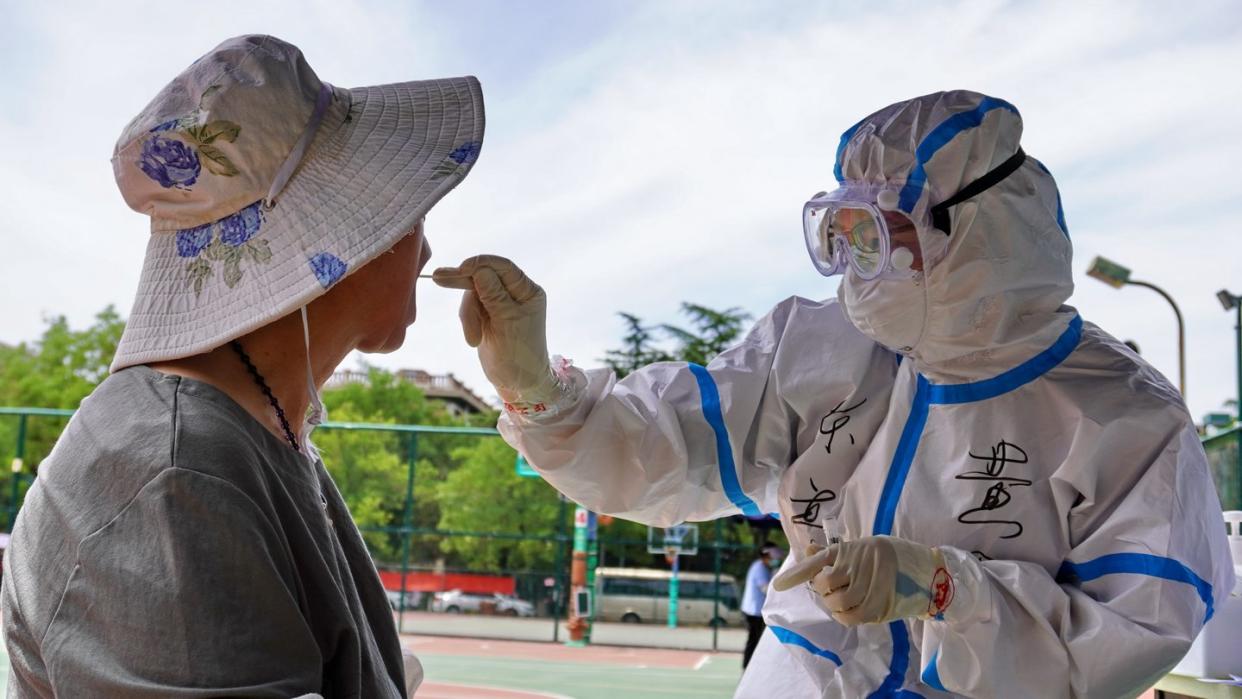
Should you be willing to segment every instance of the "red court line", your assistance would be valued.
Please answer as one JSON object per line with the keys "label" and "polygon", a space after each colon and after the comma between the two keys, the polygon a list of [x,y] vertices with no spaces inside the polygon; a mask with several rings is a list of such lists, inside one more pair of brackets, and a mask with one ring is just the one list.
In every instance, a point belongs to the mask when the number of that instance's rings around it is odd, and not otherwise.
{"label": "red court line", "polygon": [[416,692],[417,699],[559,699],[560,695],[537,692],[517,690],[486,686],[439,682],[424,682]]}
{"label": "red court line", "polygon": [[[403,645],[416,654],[425,653],[466,656],[478,656],[557,662],[608,664],[641,668],[658,668],[697,669],[705,656],[717,655],[706,651],[696,651],[610,646],[569,647],[559,643],[533,642],[417,635],[408,634],[401,637]],[[728,653],[731,657],[738,654]]]}

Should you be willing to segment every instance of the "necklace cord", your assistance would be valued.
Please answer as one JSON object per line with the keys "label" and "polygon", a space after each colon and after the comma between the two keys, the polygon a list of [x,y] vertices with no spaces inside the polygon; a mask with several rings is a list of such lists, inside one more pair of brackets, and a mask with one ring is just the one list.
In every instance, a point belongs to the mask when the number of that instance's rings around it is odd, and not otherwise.
{"label": "necklace cord", "polygon": [[300,451],[297,440],[291,429],[284,412],[273,393],[239,342],[235,340],[229,344],[245,365],[249,373],[253,378],[276,412],[279,422],[285,433],[285,437],[295,451]]}

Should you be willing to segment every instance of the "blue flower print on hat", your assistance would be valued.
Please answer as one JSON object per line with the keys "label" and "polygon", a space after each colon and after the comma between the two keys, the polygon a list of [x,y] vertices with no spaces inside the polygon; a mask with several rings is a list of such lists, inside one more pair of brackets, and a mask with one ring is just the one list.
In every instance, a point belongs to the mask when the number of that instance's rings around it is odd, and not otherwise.
{"label": "blue flower print on hat", "polygon": [[243,261],[252,265],[269,263],[273,255],[268,241],[257,237],[264,221],[260,201],[213,223],[177,231],[175,237],[178,257],[192,258],[186,267],[190,284],[197,295],[201,294],[215,269],[213,263],[222,263],[222,279],[227,287],[233,289],[244,277]]}
{"label": "blue flower print on hat", "polygon": [[212,223],[202,226],[176,231],[176,243],[178,256],[185,258],[193,258],[198,256],[210,243],[212,239]]}
{"label": "blue flower print on hat", "polygon": [[259,208],[262,202],[257,202],[238,212],[219,221],[220,233],[220,240],[226,245],[235,248],[247,242],[257,234],[262,224],[262,217]]}
{"label": "blue flower print on hat", "polygon": [[437,179],[453,175],[464,175],[468,165],[472,164],[477,160],[481,150],[481,142],[471,141],[462,144],[449,153],[447,157],[432,170],[431,179]]}
{"label": "blue flower print on hat", "polygon": [[322,252],[315,255],[309,259],[309,264],[320,284],[326,289],[344,276],[347,270],[347,264],[331,253]]}
{"label": "blue flower print on hat", "polygon": [[165,188],[174,188],[187,189],[195,183],[201,171],[201,164],[194,150],[184,143],[176,139],[155,136],[143,143],[139,166],[145,174]]}
{"label": "blue flower print on hat", "polygon": [[474,163],[477,159],[480,153],[482,144],[479,142],[468,142],[460,146],[450,153],[448,158],[459,164],[468,163]]}
{"label": "blue flower print on hat", "polygon": [[331,253],[321,252],[310,258],[309,263],[312,270],[323,287],[327,288],[343,277],[347,269],[347,264]]}
{"label": "blue flower print on hat", "polygon": [[[200,97],[198,108],[189,114],[163,122],[148,130],[154,135],[144,142],[138,166],[146,175],[166,188],[189,189],[197,180],[204,165],[211,174],[229,177],[237,175],[239,170],[216,144],[220,142],[234,143],[240,134],[242,128],[237,124],[222,119],[202,124],[206,101],[220,86],[210,86]],[[169,137],[175,133],[184,137],[185,141]]]}

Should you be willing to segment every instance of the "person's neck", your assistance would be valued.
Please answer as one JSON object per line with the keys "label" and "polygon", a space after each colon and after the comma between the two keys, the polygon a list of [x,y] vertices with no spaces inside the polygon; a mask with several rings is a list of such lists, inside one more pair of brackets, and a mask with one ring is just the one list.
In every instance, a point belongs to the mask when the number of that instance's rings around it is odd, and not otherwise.
{"label": "person's neck", "polygon": [[[303,437],[301,431],[310,400],[307,378],[307,354],[300,311],[295,311],[237,340],[279,404],[300,447]],[[229,342],[206,353],[149,365],[156,370],[205,382],[224,392],[270,431],[285,442],[286,435],[273,407]],[[335,336],[332,328],[325,324],[316,326],[313,308],[308,308],[311,334],[310,353],[312,375],[316,387],[321,387],[352,348],[349,339]]]}

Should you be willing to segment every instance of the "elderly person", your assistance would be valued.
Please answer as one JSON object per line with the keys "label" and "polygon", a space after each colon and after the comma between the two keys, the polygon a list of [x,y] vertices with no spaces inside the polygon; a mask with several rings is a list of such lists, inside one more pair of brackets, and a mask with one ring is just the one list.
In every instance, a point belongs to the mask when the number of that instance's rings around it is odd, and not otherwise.
{"label": "elderly person", "polygon": [[367,549],[308,437],[322,413],[317,391],[349,351],[386,352],[398,348],[415,316],[415,282],[430,253],[422,222],[429,209],[469,171],[479,152],[484,125],[481,92],[473,77],[344,89],[320,81],[295,46],[265,35],[229,39],[184,70],[123,130],[112,163],[126,203],[151,217],[152,232],[132,313],[108,377],[82,404],[42,468],[16,523],[4,581],[3,619],[12,666],[9,690],[18,697],[294,697],[401,697],[412,691],[388,604]]}
{"label": "elderly person", "polygon": [[807,247],[819,273],[843,276],[836,300],[788,299],[759,321],[749,337],[705,366],[657,363],[618,381],[608,370],[581,371],[546,355],[544,292],[507,260],[484,256],[435,274],[438,283],[467,290],[461,311],[466,335],[507,404],[500,430],[557,489],[596,511],[665,526],[689,519],[778,512],[793,549],[762,610],[768,626],[738,689],[738,697],[1114,697],[1138,694],[1176,663],[1233,585],[1219,502],[1193,422],[1175,388],[1140,357],[1070,307],[1072,247],[1056,184],[1045,167],[1021,149],[1022,120],[1013,104],[960,89],[918,97],[881,108],[846,131],[830,165],[837,189],[811,197],[802,210]]}

